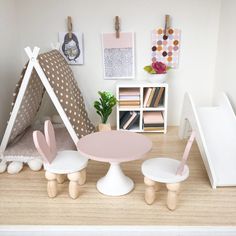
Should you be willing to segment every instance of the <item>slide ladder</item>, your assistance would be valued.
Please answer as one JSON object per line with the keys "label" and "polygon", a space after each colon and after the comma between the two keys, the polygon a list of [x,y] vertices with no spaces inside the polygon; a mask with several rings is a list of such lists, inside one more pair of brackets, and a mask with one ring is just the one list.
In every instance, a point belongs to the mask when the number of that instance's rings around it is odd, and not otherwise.
{"label": "slide ladder", "polygon": [[179,133],[181,139],[187,136],[190,128],[196,131],[196,140],[205,166],[212,186],[214,188],[222,186],[236,186],[236,117],[228,98],[225,93],[222,93],[219,100],[218,106],[204,107],[196,107],[189,93],[185,94]]}

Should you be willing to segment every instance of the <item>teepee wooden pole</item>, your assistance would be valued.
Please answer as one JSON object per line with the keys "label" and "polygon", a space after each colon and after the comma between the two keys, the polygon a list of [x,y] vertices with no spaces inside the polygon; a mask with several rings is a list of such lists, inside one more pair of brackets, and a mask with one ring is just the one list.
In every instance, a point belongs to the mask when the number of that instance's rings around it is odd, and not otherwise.
{"label": "teepee wooden pole", "polygon": [[0,153],[3,157],[4,156],[3,153],[5,150],[7,146],[13,127],[19,110],[25,93],[29,82],[32,71],[40,49],[37,47],[35,47],[33,51],[28,47],[26,48],[25,49],[27,56],[28,54],[29,59],[29,63],[27,67],[26,71],[23,78],[22,83],[20,87],[19,92],[12,110],[9,121],[8,122],[7,127],[4,134],[1,144],[0,149]]}

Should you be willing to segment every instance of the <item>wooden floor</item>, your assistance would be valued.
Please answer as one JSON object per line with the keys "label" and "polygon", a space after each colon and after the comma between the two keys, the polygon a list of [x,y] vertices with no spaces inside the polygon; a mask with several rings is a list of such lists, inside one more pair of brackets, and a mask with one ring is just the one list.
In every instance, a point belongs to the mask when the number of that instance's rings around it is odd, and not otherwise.
{"label": "wooden floor", "polygon": [[[166,195],[167,193],[165,187],[159,192],[156,202],[150,206],[144,202],[144,190],[143,177],[140,171],[142,161],[137,161],[123,164],[124,172],[135,181],[135,188],[130,194],[120,197],[110,197],[100,194],[96,189],[96,181],[107,172],[108,165],[101,163],[90,161],[88,166],[87,183],[81,187],[81,193],[79,198],[75,200],[70,199],[67,192],[68,182],[59,186],[59,193],[57,197],[53,199],[47,198],[46,187],[46,183],[43,171],[37,172],[31,172],[27,166],[23,171],[17,175],[10,175],[6,173],[0,175],[0,224],[60,225],[155,225],[192,226],[236,226],[236,188],[221,188],[214,190],[210,186],[206,172],[197,146],[194,144],[189,158],[190,177],[182,186],[178,207],[174,212],[169,211],[165,205]],[[180,159],[186,142],[178,139],[177,132],[177,128],[170,127],[166,135],[160,134],[146,134],[153,142],[153,150],[146,156],[149,158],[157,156],[168,156],[172,155]]]}

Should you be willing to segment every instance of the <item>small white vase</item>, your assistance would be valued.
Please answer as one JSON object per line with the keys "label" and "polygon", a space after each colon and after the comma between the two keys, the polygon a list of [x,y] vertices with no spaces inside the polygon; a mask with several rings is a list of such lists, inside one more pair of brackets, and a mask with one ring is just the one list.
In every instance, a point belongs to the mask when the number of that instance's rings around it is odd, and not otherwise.
{"label": "small white vase", "polygon": [[162,83],[166,82],[166,77],[167,73],[163,74],[148,74],[148,81],[152,83]]}

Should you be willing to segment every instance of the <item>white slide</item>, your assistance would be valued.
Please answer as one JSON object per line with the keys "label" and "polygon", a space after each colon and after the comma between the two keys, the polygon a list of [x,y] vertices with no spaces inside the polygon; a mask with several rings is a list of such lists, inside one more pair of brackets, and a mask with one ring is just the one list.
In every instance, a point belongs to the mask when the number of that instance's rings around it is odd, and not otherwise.
{"label": "white slide", "polygon": [[218,106],[204,107],[196,107],[189,93],[185,94],[179,133],[180,139],[185,138],[189,131],[189,124],[196,133],[196,140],[205,166],[212,186],[214,188],[222,186],[236,186],[236,117],[232,107],[226,94],[222,93],[219,100]]}

